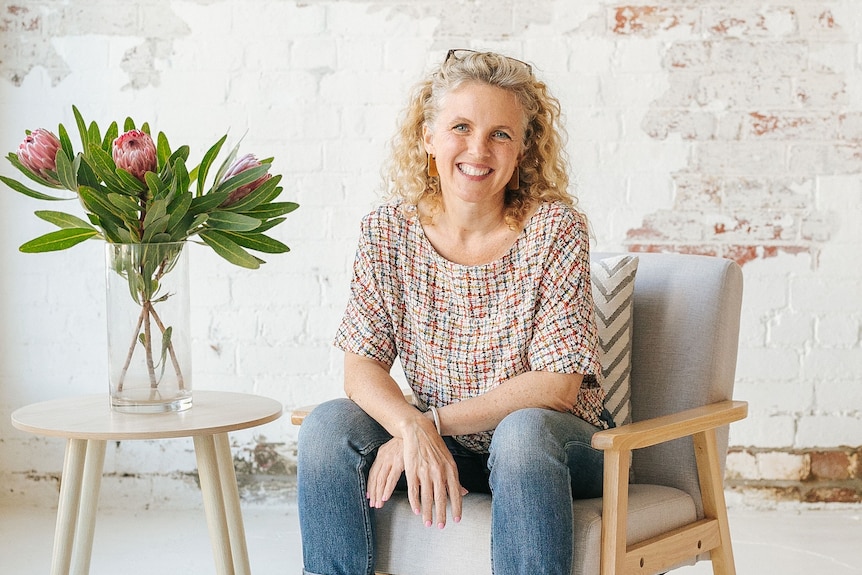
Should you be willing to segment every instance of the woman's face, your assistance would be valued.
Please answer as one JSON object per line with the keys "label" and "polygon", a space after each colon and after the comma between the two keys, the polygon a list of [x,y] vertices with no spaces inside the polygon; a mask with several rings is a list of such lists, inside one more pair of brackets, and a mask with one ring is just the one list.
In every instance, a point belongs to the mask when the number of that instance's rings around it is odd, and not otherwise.
{"label": "woman's face", "polygon": [[443,96],[434,125],[424,127],[424,140],[426,152],[435,156],[444,202],[456,198],[469,203],[504,203],[505,189],[521,156],[525,120],[522,108],[514,94],[500,88],[480,83],[467,83]]}

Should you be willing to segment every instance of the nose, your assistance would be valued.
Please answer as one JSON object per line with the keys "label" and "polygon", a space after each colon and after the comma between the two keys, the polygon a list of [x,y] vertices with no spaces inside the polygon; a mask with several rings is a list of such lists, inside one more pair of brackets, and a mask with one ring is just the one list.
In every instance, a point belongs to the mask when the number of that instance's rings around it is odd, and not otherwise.
{"label": "nose", "polygon": [[484,136],[478,133],[473,133],[468,141],[468,151],[477,158],[486,158],[489,154],[488,140]]}

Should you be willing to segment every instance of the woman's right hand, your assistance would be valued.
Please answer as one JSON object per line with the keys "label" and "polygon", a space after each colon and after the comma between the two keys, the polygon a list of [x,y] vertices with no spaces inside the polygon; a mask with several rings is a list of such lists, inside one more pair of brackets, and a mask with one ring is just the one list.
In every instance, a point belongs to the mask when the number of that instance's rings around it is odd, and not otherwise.
{"label": "woman's right hand", "polygon": [[455,522],[460,522],[462,509],[462,497],[466,492],[460,484],[457,467],[453,458],[441,436],[436,432],[433,422],[421,416],[414,424],[406,426],[401,436],[405,476],[408,487],[408,499],[415,514],[421,514],[426,527],[436,524],[441,530],[446,524],[447,502],[451,502],[452,516]]}

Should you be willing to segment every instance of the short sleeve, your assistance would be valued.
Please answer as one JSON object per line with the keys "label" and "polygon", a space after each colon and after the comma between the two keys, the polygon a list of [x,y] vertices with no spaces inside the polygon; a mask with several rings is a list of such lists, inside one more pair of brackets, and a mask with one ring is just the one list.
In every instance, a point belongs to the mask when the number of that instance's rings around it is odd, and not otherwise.
{"label": "short sleeve", "polygon": [[596,385],[601,375],[597,331],[594,318],[589,265],[589,240],[585,221],[582,215],[573,211],[567,211],[566,216],[557,229],[555,241],[551,243],[547,257],[545,271],[540,287],[541,291],[533,333],[528,352],[531,369],[561,373],[579,373],[585,375],[584,385]]}
{"label": "short sleeve", "polygon": [[343,317],[335,337],[334,345],[344,351],[375,359],[391,366],[397,355],[397,350],[390,313],[386,304],[385,282],[381,281],[381,263],[388,259],[387,246],[379,240],[382,235],[376,224],[380,221],[367,218],[362,221],[361,234],[354,262],[353,274],[350,297]]}

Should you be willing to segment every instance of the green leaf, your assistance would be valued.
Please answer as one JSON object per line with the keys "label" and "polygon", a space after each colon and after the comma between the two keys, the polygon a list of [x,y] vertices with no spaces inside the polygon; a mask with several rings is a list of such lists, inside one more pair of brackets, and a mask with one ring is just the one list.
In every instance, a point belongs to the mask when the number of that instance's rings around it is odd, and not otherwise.
{"label": "green leaf", "polygon": [[123,189],[123,182],[116,174],[117,167],[110,154],[103,150],[98,145],[91,145],[85,158],[97,177],[101,179],[105,184],[115,192],[122,193]]}
{"label": "green leaf", "polygon": [[83,154],[79,153],[76,157],[76,161],[78,161],[79,165],[77,173],[78,175],[78,186],[86,185],[92,188],[97,188],[101,187],[101,182],[91,168]]}
{"label": "green leaf", "polygon": [[241,232],[254,230],[261,224],[260,220],[245,215],[224,211],[211,211],[207,222],[207,226],[215,229]]}
{"label": "green leaf", "polygon": [[167,211],[170,216],[170,219],[168,225],[168,231],[173,235],[175,229],[187,214],[192,201],[192,192],[184,192],[177,195],[169,205]]}
{"label": "green leaf", "polygon": [[135,129],[135,124],[134,120],[130,117],[126,117],[124,124],[124,132],[127,132]]}
{"label": "green leaf", "polygon": [[56,151],[55,162],[58,179],[63,186],[68,189],[76,192],[78,187],[77,178],[77,170],[81,161],[77,156],[74,162],[69,159],[62,147]]}
{"label": "green leaf", "polygon": [[213,188],[223,179],[224,175],[234,161],[237,155],[239,148],[241,142],[237,142],[237,144],[233,147],[228,155],[224,160],[220,166],[215,176],[214,181]]}
{"label": "green leaf", "polygon": [[61,143],[61,147],[68,157],[74,157],[74,151],[68,134],[66,129],[63,124],[59,124],[58,130],[59,136],[58,136]]}
{"label": "green leaf", "polygon": [[197,196],[203,195],[203,192],[207,175],[211,166],[221,149],[227,137],[226,134],[216,142],[205,154],[200,164],[197,169]]}
{"label": "green leaf", "polygon": [[113,243],[122,243],[129,244],[140,243],[140,238],[136,231],[133,235],[127,228],[112,224],[102,219],[102,224],[101,224],[107,235],[109,235]]}
{"label": "green leaf", "polygon": [[187,237],[191,236],[200,231],[199,228],[204,225],[208,218],[208,214],[204,213],[202,214],[194,215],[188,214],[179,225],[180,229],[185,226],[185,232],[184,236]]}
{"label": "green leaf", "polygon": [[55,197],[29,188],[13,179],[4,176],[0,176],[0,180],[12,189],[18,192],[33,198],[41,200],[59,201],[64,200],[73,199],[71,198]]}
{"label": "green leaf", "polygon": [[295,210],[299,207],[299,204],[292,202],[272,202],[274,203],[265,204],[245,212],[246,215],[257,218],[261,220],[266,220],[287,214]]}
{"label": "green leaf", "polygon": [[88,133],[86,128],[86,124],[80,112],[74,104],[72,107],[76,122],[77,126],[81,139],[82,143],[82,147],[85,151],[89,149],[89,144]]}
{"label": "green leaf", "polygon": [[159,218],[154,219],[144,226],[144,234],[142,240],[145,243],[155,243],[154,237],[165,232],[167,228],[169,220],[169,216],[163,215]]}
{"label": "green leaf", "polygon": [[188,145],[182,145],[176,150],[172,153],[168,159],[168,165],[174,166],[176,160],[182,158],[183,162],[187,161],[190,153],[190,149]]}
{"label": "green leaf", "polygon": [[227,199],[230,192],[218,193],[211,192],[205,195],[193,198],[192,203],[190,207],[189,212],[193,214],[198,214],[208,212],[217,207]]}
{"label": "green leaf", "polygon": [[63,189],[62,185],[47,181],[42,177],[31,170],[22,164],[16,154],[10,152],[7,156],[7,160],[17,169],[30,179],[35,182],[46,187],[57,189]]}
{"label": "green leaf", "polygon": [[115,172],[118,178],[122,183],[122,187],[121,189],[129,195],[136,196],[141,192],[147,189],[143,183],[127,171],[121,168],[117,168]]}
{"label": "green leaf", "polygon": [[114,141],[119,135],[118,127],[116,122],[112,122],[105,134],[102,143],[102,148],[107,151],[112,150],[112,146]]}
{"label": "green leaf", "polygon": [[174,176],[171,185],[171,190],[174,195],[188,191],[191,183],[191,180],[185,164],[185,159],[178,157],[173,160],[171,165]]}
{"label": "green leaf", "polygon": [[157,174],[150,172],[145,172],[145,178],[150,196],[154,197],[158,197],[166,192],[168,188]]}
{"label": "green leaf", "polygon": [[[122,211],[108,199],[104,191],[85,186],[81,186],[79,193],[80,198],[86,209],[99,217],[103,222],[103,230],[105,220],[113,221],[114,224],[120,227],[124,226]],[[127,197],[118,194],[117,197]]]}
{"label": "green leaf", "polygon": [[281,242],[263,234],[241,234],[228,231],[223,231],[224,235],[239,245],[245,248],[265,253],[285,253],[290,251],[289,247]]}
{"label": "green leaf", "polygon": [[88,141],[94,146],[98,147],[99,149],[103,149],[101,146],[101,137],[99,128],[96,122],[92,121],[89,126],[88,133]]}
{"label": "green leaf", "polygon": [[254,182],[266,174],[270,167],[267,163],[243,171],[231,177],[220,184],[212,193],[230,192],[243,186]]}
{"label": "green leaf", "polygon": [[167,243],[175,241],[171,235],[167,233],[159,233],[153,235],[151,239],[151,243]]}
{"label": "green leaf", "polygon": [[165,217],[167,210],[167,202],[163,199],[152,202],[148,209],[143,222],[144,229],[158,219]]}
{"label": "green leaf", "polygon": [[214,230],[201,231],[199,235],[203,241],[213,249],[217,254],[225,259],[232,264],[249,269],[258,269],[262,260],[253,256],[224,234]]}
{"label": "green leaf", "polygon": [[131,224],[137,226],[139,219],[141,207],[140,203],[136,200],[129,196],[115,193],[108,193],[107,198],[108,202],[119,210],[111,210],[114,215],[120,216],[127,224]]}
{"label": "green leaf", "polygon": [[279,224],[285,221],[288,218],[282,217],[278,217],[266,221],[262,223],[259,227],[252,231],[252,233],[261,233],[265,232]]}
{"label": "green leaf", "polygon": [[267,201],[271,201],[271,195],[281,178],[281,175],[275,175],[243,198],[225,207],[226,210],[237,212],[243,212],[253,208]]}
{"label": "green leaf", "polygon": [[97,235],[97,231],[91,228],[71,228],[69,229],[62,229],[43,235],[20,246],[19,251],[26,253],[39,253],[51,251],[57,251],[67,249]]}
{"label": "green leaf", "polygon": [[163,132],[159,132],[157,139],[157,148],[158,166],[171,165],[168,160],[171,155],[170,147],[166,136]]}
{"label": "green leaf", "polygon": [[73,215],[60,212],[44,210],[34,212],[36,216],[43,220],[53,224],[61,228],[68,229],[76,228],[81,229],[94,229],[89,223]]}

